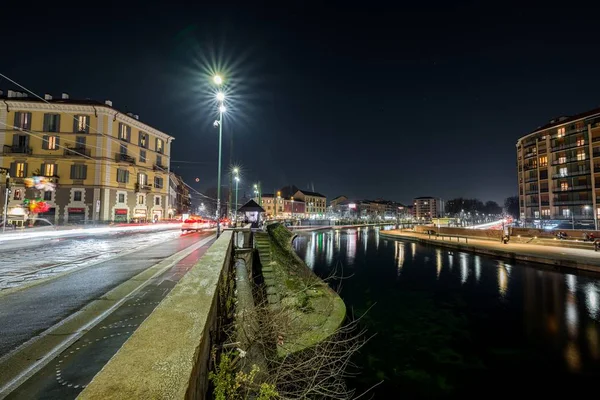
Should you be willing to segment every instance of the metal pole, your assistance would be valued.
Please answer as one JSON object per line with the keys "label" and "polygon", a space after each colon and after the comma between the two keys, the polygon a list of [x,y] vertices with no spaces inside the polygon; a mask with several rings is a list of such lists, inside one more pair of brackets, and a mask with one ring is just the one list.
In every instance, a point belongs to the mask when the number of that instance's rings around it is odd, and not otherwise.
{"label": "metal pole", "polygon": [[7,171],[6,176],[5,197],[3,213],[3,228],[2,230],[4,234],[5,230],[5,229],[7,221],[7,209],[9,194],[9,190],[10,176],[8,172]]}
{"label": "metal pole", "polygon": [[222,139],[222,117],[223,113],[220,109],[219,116],[219,144],[218,165],[217,200],[217,209],[216,213],[217,221],[217,237],[221,236],[220,235],[220,210],[221,180],[221,161]]}
{"label": "metal pole", "polygon": [[237,226],[237,215],[238,197],[238,191],[239,179],[237,176],[235,180],[236,182],[236,188],[235,201],[234,216],[234,220]]}

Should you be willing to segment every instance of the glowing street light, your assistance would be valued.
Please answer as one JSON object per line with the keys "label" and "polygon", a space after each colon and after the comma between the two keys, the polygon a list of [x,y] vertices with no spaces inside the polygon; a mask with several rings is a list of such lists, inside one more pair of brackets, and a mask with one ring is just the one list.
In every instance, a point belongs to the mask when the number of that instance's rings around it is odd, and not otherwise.
{"label": "glowing street light", "polygon": [[225,100],[225,96],[224,93],[220,92],[218,92],[216,96],[216,98],[219,102],[223,102]]}
{"label": "glowing street light", "polygon": [[223,82],[223,80],[221,76],[219,75],[215,75],[213,78],[214,83],[218,85],[221,85]]}
{"label": "glowing street light", "polygon": [[238,174],[238,170],[237,168],[233,170],[236,175],[234,178],[236,183],[235,190],[236,188],[235,195],[235,201],[234,218],[235,226],[237,226],[237,217],[238,197],[238,193],[239,183],[240,179]]}
{"label": "glowing street light", "polygon": [[[221,236],[220,235],[220,223],[221,189],[221,176],[222,142],[222,134],[223,114],[226,110],[223,102],[225,98],[224,94],[220,91],[217,95],[217,100],[221,103],[219,107],[219,120],[215,122],[215,126],[218,126],[219,130],[219,143],[218,166],[217,193],[217,208],[216,212],[217,222],[217,237]],[[224,82],[220,75],[216,75],[212,78],[215,84],[220,85]]]}
{"label": "glowing street light", "polygon": [[226,107],[223,105],[222,104],[219,108],[220,115],[221,113],[220,120],[221,120],[223,112],[224,114],[226,110]]}

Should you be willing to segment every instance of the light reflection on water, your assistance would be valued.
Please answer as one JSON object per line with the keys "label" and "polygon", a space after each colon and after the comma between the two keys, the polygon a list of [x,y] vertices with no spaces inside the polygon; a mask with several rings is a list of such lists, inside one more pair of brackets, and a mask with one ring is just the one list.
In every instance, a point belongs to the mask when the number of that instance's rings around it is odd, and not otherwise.
{"label": "light reflection on water", "polygon": [[[492,332],[501,332],[500,341],[513,340],[516,347],[531,343],[531,349],[543,348],[542,354],[552,354],[562,359],[563,364],[551,367],[578,373],[588,373],[593,370],[600,375],[600,334],[598,317],[600,312],[600,280],[593,276],[564,273],[537,268],[531,265],[511,264],[494,258],[416,244],[379,238],[379,231],[363,228],[301,234],[295,243],[299,255],[305,259],[307,265],[326,276],[326,271],[339,262],[352,270],[354,284],[373,288],[369,295],[373,301],[383,301],[377,296],[385,296],[385,291],[375,289],[378,285],[393,279],[407,287],[414,284],[421,288],[425,287],[433,293],[452,291],[463,294],[470,307],[476,308],[490,316],[483,324]],[[507,325],[494,325],[497,321],[512,321]],[[385,275],[387,268],[393,269],[393,277]],[[541,364],[539,368],[551,368]],[[350,285],[346,282],[343,291]],[[456,261],[458,269],[453,270]],[[470,316],[476,321],[477,316]]]}

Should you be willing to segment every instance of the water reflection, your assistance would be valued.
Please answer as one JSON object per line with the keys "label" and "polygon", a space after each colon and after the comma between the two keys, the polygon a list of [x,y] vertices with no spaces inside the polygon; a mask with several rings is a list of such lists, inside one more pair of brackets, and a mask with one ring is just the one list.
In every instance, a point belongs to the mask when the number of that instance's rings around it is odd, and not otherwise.
{"label": "water reflection", "polygon": [[[597,277],[584,274],[567,274],[535,267],[531,265],[511,264],[489,257],[425,246],[412,242],[389,241],[378,247],[379,238],[375,229],[352,229],[325,233],[320,245],[318,235],[306,233],[300,235],[305,239],[296,241],[298,253],[305,259],[308,265],[322,271],[324,276],[339,261],[346,265],[357,263],[353,277],[345,283],[342,294],[349,307],[366,307],[374,303],[389,305],[383,312],[373,314],[374,320],[381,318],[382,327],[373,341],[383,340],[381,354],[372,354],[377,359],[392,360],[399,356],[386,344],[394,341],[394,323],[408,307],[400,303],[407,300],[397,294],[407,292],[430,293],[435,305],[443,308],[456,301],[454,312],[461,313],[473,330],[469,335],[482,335],[473,339],[484,347],[488,345],[492,352],[484,351],[485,356],[499,353],[498,369],[510,368],[516,371],[525,368],[523,361],[526,357],[528,368],[548,369],[593,375],[600,371],[600,281]],[[491,371],[494,367],[494,356],[485,360]],[[522,349],[523,353],[518,355],[515,349]],[[376,398],[394,398],[382,395]],[[385,372],[393,375],[393,369]],[[522,370],[525,375],[531,370]],[[389,279],[392,274],[396,279]]]}

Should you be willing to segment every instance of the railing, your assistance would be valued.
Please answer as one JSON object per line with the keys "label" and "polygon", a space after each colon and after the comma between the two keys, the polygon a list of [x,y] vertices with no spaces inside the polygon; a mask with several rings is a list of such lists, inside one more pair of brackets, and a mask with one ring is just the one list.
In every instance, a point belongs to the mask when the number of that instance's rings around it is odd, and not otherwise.
{"label": "railing", "polygon": [[[565,130],[564,134],[563,134],[559,137],[566,137],[574,135],[580,133],[586,133],[588,132],[587,125],[586,126],[569,130]],[[551,136],[552,141],[553,140],[559,138],[558,134],[556,133]]]}
{"label": "railing", "polygon": [[600,137],[594,137],[593,139],[592,137],[592,142],[596,142],[600,141]]}
{"label": "railing", "polygon": [[146,191],[150,191],[153,185],[136,183],[135,186],[135,191],[138,192]]}
{"label": "railing", "polygon": [[159,164],[154,164],[153,166],[153,170],[156,171],[165,171],[167,170],[166,166]]}
{"label": "railing", "polygon": [[535,169],[537,168],[537,165],[525,165],[524,168],[525,171]]}
{"label": "railing", "polygon": [[537,202],[527,202],[526,205],[526,207],[539,207],[539,203]]}
{"label": "railing", "polygon": [[32,148],[24,146],[18,146],[4,145],[4,153],[7,154],[32,154]]}
{"label": "railing", "polygon": [[582,161],[587,161],[587,158],[581,159],[576,158],[578,157],[568,157],[570,158],[566,158],[564,161],[556,160],[552,161],[551,165],[555,166],[556,165],[560,165],[569,163],[573,162]]}
{"label": "railing", "polygon": [[545,187],[540,189],[540,193],[547,193],[549,190],[549,188]]}
{"label": "railing", "polygon": [[549,206],[549,201],[541,201],[541,205],[544,206]]}
{"label": "railing", "polygon": [[91,155],[91,149],[88,149],[84,147],[76,147],[74,148],[65,148],[64,150],[64,154],[65,156],[84,157],[90,157]]}
{"label": "railing", "polygon": [[576,176],[580,175],[589,174],[591,170],[587,169],[585,170],[569,171],[565,174],[561,173],[551,175],[553,179],[559,178],[563,178],[572,176]]}
{"label": "railing", "polygon": [[127,162],[133,164],[137,163],[136,162],[136,159],[126,154],[116,153],[115,158],[116,162]]}
{"label": "railing", "polygon": [[538,155],[537,154],[536,152],[529,152],[525,154],[524,157],[525,159],[528,158]]}
{"label": "railing", "polygon": [[555,206],[566,205],[587,204],[591,203],[591,199],[570,200],[559,200],[555,198],[553,202]]}
{"label": "railing", "polygon": [[526,195],[538,194],[539,190],[538,192],[538,189],[534,189],[526,191]]}
{"label": "railing", "polygon": [[570,186],[564,189],[562,188],[556,188],[558,189],[554,191],[556,192],[567,192],[581,190],[588,190],[592,188],[592,186],[590,185],[579,185],[575,186]]}
{"label": "railing", "polygon": [[525,182],[530,182],[539,180],[538,179],[538,177],[536,176],[532,177],[527,177],[525,178]]}
{"label": "railing", "polygon": [[581,147],[586,145],[586,144],[585,140],[583,143],[580,143],[576,142],[564,144],[556,146],[552,146],[551,151],[558,151],[576,147]]}

